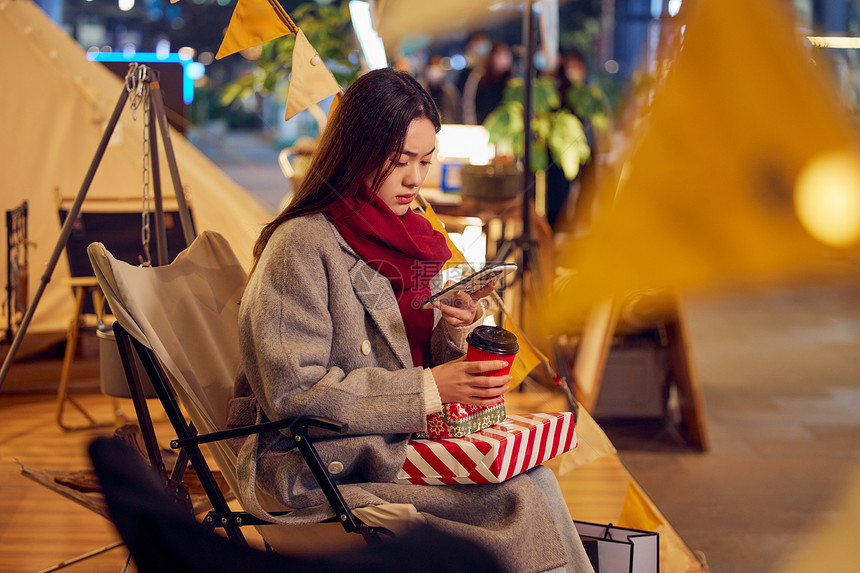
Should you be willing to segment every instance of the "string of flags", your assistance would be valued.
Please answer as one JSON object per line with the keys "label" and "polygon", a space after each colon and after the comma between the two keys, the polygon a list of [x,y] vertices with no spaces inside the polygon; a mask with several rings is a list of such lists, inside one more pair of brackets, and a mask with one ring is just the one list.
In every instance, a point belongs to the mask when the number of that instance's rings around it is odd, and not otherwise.
{"label": "string of flags", "polygon": [[[235,7],[221,44],[215,58],[220,59],[248,48],[253,47],[292,33],[297,35],[292,57],[292,68],[285,112],[285,121],[313,105],[335,94],[334,106],[343,90],[316,50],[312,46],[303,32],[293,21],[277,0],[238,0]],[[174,3],[180,0],[170,0]]]}

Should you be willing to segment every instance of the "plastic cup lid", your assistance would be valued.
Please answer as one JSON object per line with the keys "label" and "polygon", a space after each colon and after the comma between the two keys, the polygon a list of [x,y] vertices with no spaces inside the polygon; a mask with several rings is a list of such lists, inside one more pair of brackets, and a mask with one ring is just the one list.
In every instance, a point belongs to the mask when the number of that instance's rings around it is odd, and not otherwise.
{"label": "plastic cup lid", "polygon": [[504,355],[516,354],[519,349],[517,338],[513,333],[503,328],[494,326],[478,326],[470,332],[466,340],[469,345],[486,352]]}

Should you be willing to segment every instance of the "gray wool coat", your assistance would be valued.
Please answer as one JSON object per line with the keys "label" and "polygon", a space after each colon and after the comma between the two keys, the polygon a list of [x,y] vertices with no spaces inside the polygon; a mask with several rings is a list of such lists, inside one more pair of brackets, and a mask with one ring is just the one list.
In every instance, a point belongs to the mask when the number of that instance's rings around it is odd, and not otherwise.
{"label": "gray wool coat", "polygon": [[[325,465],[338,470],[333,476],[350,507],[387,503],[412,503],[433,526],[485,545],[511,572],[541,571],[563,565],[568,558],[541,492],[526,474],[497,485],[427,486],[390,483],[404,463],[408,441],[412,433],[426,430],[423,368],[413,366],[402,319],[389,281],[359,257],[321,213],[291,220],[281,225],[272,236],[249,281],[241,303],[239,328],[244,370],[238,376],[228,416],[230,426],[304,415],[325,417],[350,424],[346,435],[317,432],[315,445]],[[297,525],[321,520],[334,515],[291,439],[278,434],[238,440],[240,497],[252,497],[260,486],[288,507],[297,509],[285,519]],[[461,356],[464,350],[453,341],[465,338],[438,318],[431,340],[433,366]]]}

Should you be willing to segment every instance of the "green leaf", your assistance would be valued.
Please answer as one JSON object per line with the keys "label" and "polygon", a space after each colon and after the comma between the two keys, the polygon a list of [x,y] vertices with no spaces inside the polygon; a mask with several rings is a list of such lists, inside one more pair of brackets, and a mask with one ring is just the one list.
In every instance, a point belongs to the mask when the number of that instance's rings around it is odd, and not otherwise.
{"label": "green leaf", "polygon": [[548,155],[545,146],[536,142],[532,142],[531,168],[533,172],[542,171],[546,170],[548,166]]}
{"label": "green leaf", "polygon": [[225,87],[221,94],[219,101],[221,105],[229,105],[239,102],[250,95],[254,92],[253,81],[253,77],[249,74],[238,79]]}
{"label": "green leaf", "polygon": [[545,116],[534,117],[531,123],[532,130],[536,139],[543,142],[549,137],[551,126],[550,118]]}
{"label": "green leaf", "polygon": [[542,77],[535,80],[532,87],[532,95],[533,99],[532,104],[534,113],[538,115],[549,112],[561,106],[561,97],[559,92],[552,82],[552,78]]}
{"label": "green leaf", "polygon": [[564,110],[553,114],[550,121],[551,128],[547,143],[551,155],[556,164],[560,166],[568,180],[574,179],[578,173],[580,165],[587,162],[590,158],[590,149],[580,120],[570,113]]}
{"label": "green leaf", "polygon": [[502,141],[511,140],[516,134],[520,134],[524,131],[523,110],[522,105],[514,101],[511,101],[496,108],[486,119],[484,125],[488,131],[489,135],[490,143],[497,143]]}
{"label": "green leaf", "polygon": [[508,82],[504,89],[502,101],[500,105],[505,105],[511,103],[519,103],[522,107],[524,104],[524,90],[523,86],[524,84],[522,78],[511,78]]}

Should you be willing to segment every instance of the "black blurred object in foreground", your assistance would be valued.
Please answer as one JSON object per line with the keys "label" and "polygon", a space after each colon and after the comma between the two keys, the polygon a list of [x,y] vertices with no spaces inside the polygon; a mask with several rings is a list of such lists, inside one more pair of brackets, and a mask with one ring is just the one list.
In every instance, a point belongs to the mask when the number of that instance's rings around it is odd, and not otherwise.
{"label": "black blurred object in foreground", "polygon": [[468,541],[442,533],[428,526],[422,526],[394,539],[360,549],[321,557],[292,557],[241,546],[208,530],[183,509],[173,503],[158,477],[134,451],[120,441],[110,438],[98,438],[90,444],[89,452],[101,485],[112,520],[141,572],[194,572],[291,571],[305,573],[340,571],[375,573],[389,571],[472,573],[477,570],[486,573],[501,572],[501,568],[485,550]]}

